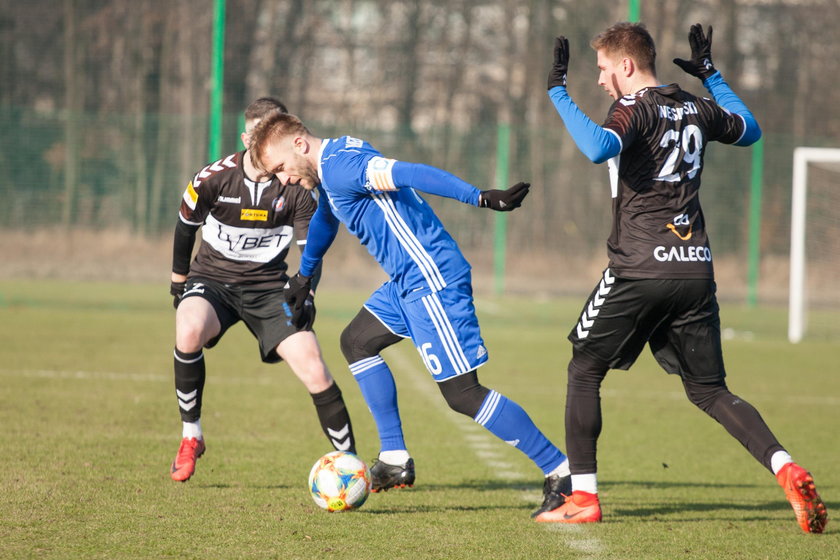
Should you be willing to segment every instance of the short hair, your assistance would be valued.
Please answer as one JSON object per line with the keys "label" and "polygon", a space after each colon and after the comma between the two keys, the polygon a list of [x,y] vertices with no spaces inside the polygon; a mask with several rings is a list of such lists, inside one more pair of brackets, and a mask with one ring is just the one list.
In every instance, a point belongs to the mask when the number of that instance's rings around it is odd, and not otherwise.
{"label": "short hair", "polygon": [[271,112],[278,111],[285,113],[288,113],[287,107],[280,101],[273,97],[260,97],[248,105],[244,113],[245,120],[261,119]]}
{"label": "short hair", "polygon": [[273,140],[281,139],[288,136],[310,134],[308,129],[299,118],[294,115],[275,110],[263,118],[251,132],[251,140],[249,148],[251,160],[257,169],[264,170],[261,160],[269,143]]}
{"label": "short hair", "polygon": [[596,50],[602,50],[609,55],[620,55],[632,58],[641,70],[648,71],[655,74],[655,68],[656,50],[654,41],[643,23],[620,22],[613,25],[596,36],[590,43],[591,47]]}

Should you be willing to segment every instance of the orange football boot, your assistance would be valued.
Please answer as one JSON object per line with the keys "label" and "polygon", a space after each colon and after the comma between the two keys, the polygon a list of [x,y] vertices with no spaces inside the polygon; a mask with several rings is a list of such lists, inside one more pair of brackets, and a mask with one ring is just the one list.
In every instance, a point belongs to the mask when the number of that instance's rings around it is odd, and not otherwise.
{"label": "orange football boot", "polygon": [[803,468],[795,463],[788,463],[782,467],[776,475],[777,480],[784,490],[787,499],[793,508],[798,524],[805,533],[823,533],[828,517],[826,507],[816,490],[812,475]]}
{"label": "orange football boot", "polygon": [[563,505],[553,510],[541,513],[534,518],[538,522],[571,523],[578,523],[601,522],[602,516],[598,495],[582,491],[573,491],[571,496],[568,497]]}
{"label": "orange football boot", "polygon": [[171,466],[171,478],[176,481],[183,482],[187,481],[194,473],[197,459],[202,456],[206,449],[203,438],[183,438],[178,451],[176,457]]}

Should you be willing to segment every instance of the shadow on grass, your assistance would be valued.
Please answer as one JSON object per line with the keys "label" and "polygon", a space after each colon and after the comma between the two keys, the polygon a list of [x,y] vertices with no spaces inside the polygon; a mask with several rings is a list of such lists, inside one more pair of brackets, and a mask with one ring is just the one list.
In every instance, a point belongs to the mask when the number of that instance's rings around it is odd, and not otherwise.
{"label": "shadow on grass", "polygon": [[[620,522],[624,517],[629,520],[656,523],[691,523],[712,518],[674,517],[687,513],[714,513],[714,520],[727,521],[719,515],[722,511],[743,512],[754,512],[754,515],[732,517],[729,521],[777,521],[781,512],[791,512],[790,504],[780,495],[779,500],[747,502],[742,500],[729,502],[721,501],[711,494],[707,502],[681,500],[663,501],[663,496],[657,496],[650,505],[636,506],[626,503],[636,501],[637,497],[621,500],[605,500],[603,505],[607,510],[607,521]],[[499,504],[475,505],[447,505],[411,504],[411,495],[439,492],[468,491],[514,491],[542,493],[542,485],[535,482],[520,480],[466,480],[450,483],[422,483],[409,489],[393,489],[387,492],[372,494],[359,513],[373,515],[423,514],[446,512],[477,512],[493,510],[523,511],[529,512],[539,505],[537,500],[532,504],[515,505]],[[602,492],[615,488],[628,487],[655,490],[682,489],[765,489],[765,484],[696,482],[692,481],[681,482],[636,480],[632,481],[606,481],[599,484]],[[194,484],[198,488],[206,490],[224,490],[242,488],[262,490],[286,490],[296,486],[287,484],[261,485],[230,483]],[[376,506],[377,496],[398,494],[406,502],[402,504],[390,503],[386,506]],[[840,510],[840,502],[825,502],[829,513]]]}
{"label": "shadow on grass", "polygon": [[[716,495],[710,495],[708,501],[698,502],[679,501],[675,500],[666,503],[659,500],[652,500],[652,504],[648,506],[631,507],[619,505],[610,508],[618,516],[626,516],[638,518],[648,518],[652,521],[660,521],[656,516],[676,514],[687,512],[715,512],[726,511],[755,512],[760,514],[748,517],[738,517],[737,520],[750,521],[763,521],[777,519],[776,512],[792,512],[791,507],[779,488],[779,499],[770,501],[745,501],[743,497],[732,501],[721,500]],[[775,489],[773,484],[717,483],[686,482],[636,481],[622,481],[601,484],[603,489],[624,486],[655,490],[674,488],[706,488],[714,490],[725,489]],[[840,507],[840,503],[824,501],[829,512]],[[689,522],[696,521],[696,519],[668,519],[668,521]],[[823,491],[832,486],[824,486],[819,489]],[[769,515],[759,515],[765,511]],[[609,508],[609,502],[605,505]]]}
{"label": "shadow on grass", "polygon": [[616,487],[627,486],[654,489],[685,488],[709,488],[713,489],[726,488],[763,488],[767,486],[763,484],[731,483],[709,482],[677,481],[664,481],[658,480],[652,481],[637,480],[633,481],[599,481],[598,486],[605,489]]}
{"label": "shadow on grass", "polygon": [[[736,501],[721,501],[714,495],[710,495],[707,501],[689,501],[678,498],[671,500],[659,494],[648,505],[634,507],[629,504],[613,503],[608,498],[604,505],[609,511],[609,520],[618,521],[623,517],[631,518],[635,521],[679,523],[702,521],[696,517],[678,519],[672,516],[688,513],[715,513],[715,519],[724,520],[719,516],[721,511],[754,512],[749,516],[738,516],[731,521],[777,521],[780,513],[790,513],[793,520],[791,507],[779,490],[779,499],[770,501],[744,501],[742,497]],[[666,481],[633,480],[629,481],[606,481],[598,484],[603,492],[623,487],[654,490],[685,489],[713,490],[736,489],[744,490],[773,488],[774,484],[729,483],[686,481],[682,482]],[[508,490],[529,491],[535,493],[542,493],[542,485],[520,480],[506,481],[467,480],[460,482],[444,484],[423,484],[408,491],[430,491],[481,490],[485,491]],[[387,513],[399,511],[405,513],[441,510],[464,511],[494,509],[504,509],[530,511],[537,503],[517,506],[448,507],[406,508],[405,511],[390,509],[375,513]],[[830,517],[832,512],[840,509],[840,502],[825,501]],[[832,488],[830,485],[819,488],[823,491]]]}
{"label": "shadow on grass", "polygon": [[487,504],[489,505],[430,505],[426,504],[422,505],[398,505],[390,504],[386,506],[377,506],[371,503],[370,497],[364,506],[359,512],[374,515],[420,514],[450,512],[470,512],[493,511],[509,510],[510,511],[518,511],[523,509],[519,506]]}
{"label": "shadow on grass", "polygon": [[[510,480],[469,480],[447,483],[430,483],[420,482],[415,489],[436,491],[441,490],[466,489],[501,490],[542,491],[543,482],[541,478],[531,480],[518,479]],[[599,487],[603,490],[624,486],[652,489],[687,488],[700,488],[717,489],[726,488],[735,489],[764,488],[765,485],[757,484],[735,483],[701,482],[648,481],[638,480],[636,481],[599,481]]]}
{"label": "shadow on grass", "polygon": [[243,488],[263,490],[288,490],[297,486],[286,484],[258,485],[252,484],[224,483],[214,483],[210,484],[204,483],[192,484],[197,488],[209,490],[230,489],[239,489]]}
{"label": "shadow on grass", "polygon": [[[735,511],[742,512],[755,512],[759,515],[749,517],[738,517],[737,520],[751,521],[776,519],[775,511],[793,511],[787,501],[773,501],[771,502],[754,502],[750,503],[722,502],[707,503],[691,502],[658,503],[645,507],[635,507],[615,506],[611,508],[613,515],[640,518],[651,518],[651,521],[659,521],[658,516],[662,516],[692,512],[698,513],[707,512]],[[667,522],[677,522],[696,521],[696,519],[673,519],[669,518]],[[715,520],[723,520],[716,513]],[[760,515],[761,512],[766,512],[768,515]]]}

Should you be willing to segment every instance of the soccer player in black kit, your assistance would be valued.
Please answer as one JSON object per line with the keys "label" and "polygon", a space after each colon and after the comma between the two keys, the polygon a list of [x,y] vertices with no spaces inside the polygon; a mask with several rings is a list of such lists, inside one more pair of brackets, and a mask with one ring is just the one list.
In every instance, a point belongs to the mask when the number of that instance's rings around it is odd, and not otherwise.
{"label": "soccer player in black kit", "polygon": [[602,32],[592,42],[600,72],[599,83],[615,100],[603,126],[598,126],[579,110],[565,90],[569,55],[568,40],[561,36],[555,40],[554,59],[548,82],[549,95],[579,149],[595,163],[608,161],[613,205],[613,226],[607,243],[609,263],[569,336],[574,352],[569,364],[565,420],[567,452],[570,460],[573,492],[559,508],[539,514],[537,521],[568,523],[598,522],[602,516],[597,493],[596,445],[601,429],[600,386],[609,368],[628,369],[648,343],[656,360],[666,372],[679,375],[689,400],[719,423],[777,478],[795,512],[798,524],[805,532],[822,533],[827,520],[827,510],[816,491],[811,474],[794,462],[753,406],[729,392],[726,386],[711,252],[698,196],[706,143],[713,141],[745,147],[760,139],[761,131],[752,114],[725,82],[711,62],[711,27],[706,35],[700,25],[690,27],[691,60],[673,60],[687,73],[700,78],[715,100],[693,96],[675,84],[661,85],[655,75],[655,44],[643,24],[619,23]]}
{"label": "soccer player in black kit", "polygon": [[[196,174],[185,190],[175,231],[170,291],[176,307],[176,342],[174,356],[175,387],[182,421],[182,440],[170,470],[172,480],[184,482],[194,474],[196,462],[206,449],[200,420],[206,373],[203,348],[212,348],[230,327],[241,320],[258,340],[262,362],[274,363],[284,360],[310,393],[325,435],[335,449],[355,452],[355,442],[349,416],[341,392],[324,363],[316,337],[311,328],[315,313],[310,296],[300,324],[293,324],[291,312],[283,296],[283,289],[288,279],[286,258],[293,237],[301,247],[307,238],[309,222],[318,205],[310,192],[296,184],[283,185],[275,176],[264,174],[253,167],[248,149],[253,128],[265,117],[275,112],[286,112],[285,106],[275,98],[265,97],[253,101],[245,110],[246,131],[240,136],[245,149],[206,166]],[[195,260],[190,264],[196,233],[201,226],[202,238]]]}

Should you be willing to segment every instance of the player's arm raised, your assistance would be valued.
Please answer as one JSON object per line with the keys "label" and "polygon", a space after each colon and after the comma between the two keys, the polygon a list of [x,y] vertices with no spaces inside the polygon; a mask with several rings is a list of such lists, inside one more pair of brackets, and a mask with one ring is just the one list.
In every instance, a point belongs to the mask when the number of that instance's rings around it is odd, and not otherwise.
{"label": "player's arm raised", "polygon": [[744,122],[744,131],[735,145],[746,146],[753,144],[761,137],[761,129],[753,115],[746,105],[734,92],[724,80],[720,72],[714,67],[711,51],[713,28],[709,25],[708,34],[704,33],[702,25],[694,24],[690,29],[688,38],[692,57],[688,60],[676,58],[672,61],[687,73],[700,79],[718,104],[732,113],[740,116]]}
{"label": "player's arm raised", "polygon": [[595,163],[601,163],[619,154],[621,150],[621,142],[615,134],[597,124],[581,111],[568,94],[566,85],[569,57],[569,43],[567,38],[563,36],[555,37],[554,48],[554,61],[549,73],[547,87],[549,96],[565,125],[581,152]]}

